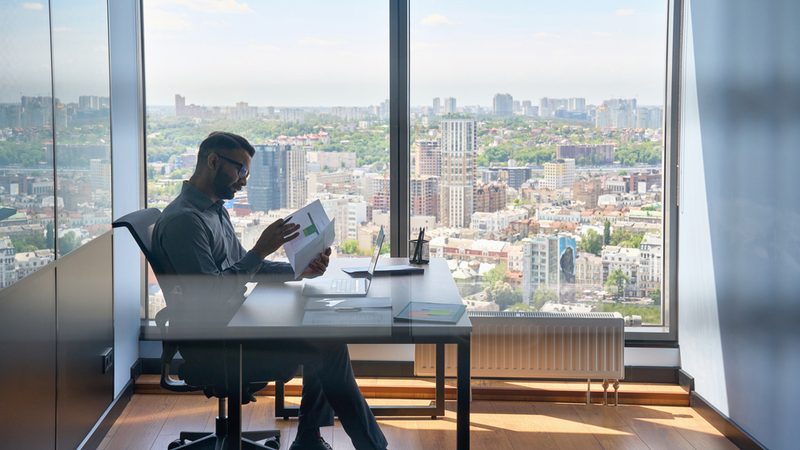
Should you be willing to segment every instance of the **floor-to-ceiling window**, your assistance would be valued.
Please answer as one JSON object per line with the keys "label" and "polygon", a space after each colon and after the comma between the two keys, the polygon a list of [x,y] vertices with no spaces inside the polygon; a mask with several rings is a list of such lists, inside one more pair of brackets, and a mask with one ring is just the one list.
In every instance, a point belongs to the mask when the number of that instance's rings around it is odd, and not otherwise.
{"label": "floor-to-ceiling window", "polygon": [[[365,0],[344,2],[313,1],[289,2],[175,2],[147,0],[143,1],[144,57],[146,90],[147,206],[162,208],[178,194],[182,183],[194,172],[199,142],[212,131],[219,130],[241,134],[256,147],[246,188],[226,204],[242,244],[249,249],[268,224],[319,198],[329,217],[335,220],[334,256],[368,255],[382,224],[389,233],[389,59],[388,3]],[[147,310],[151,318],[165,303],[152,276]],[[387,238],[383,252],[390,252]],[[271,257],[285,258],[280,251]]]}
{"label": "floor-to-ceiling window", "polygon": [[[655,0],[631,5],[620,1],[518,2],[391,1],[379,2],[304,2],[290,6],[247,2],[177,2],[145,0],[143,20],[147,102],[147,152],[148,206],[164,207],[195,168],[197,145],[210,131],[223,129],[243,134],[259,149],[246,190],[227,204],[246,248],[267,223],[318,197],[337,220],[336,256],[368,253],[380,224],[388,227],[390,214],[408,215],[410,238],[425,228],[432,256],[445,258],[470,310],[493,311],[618,311],[630,325],[668,326],[665,261],[665,211],[669,210],[667,127],[668,57],[676,42],[669,29],[671,1]],[[409,146],[408,170],[408,210],[393,211],[388,167],[390,134],[389,69],[390,40],[409,36],[410,77],[400,72],[398,84],[410,89]],[[390,16],[390,3],[410,8],[408,25]],[[147,303],[150,317],[164,304],[154,285]],[[407,33],[389,34],[389,24],[396,21]]]}
{"label": "floor-to-ceiling window", "polygon": [[425,226],[433,255],[446,258],[469,309],[485,311],[618,311],[630,319],[628,323],[662,325],[662,309],[664,119],[668,2],[571,1],[559,2],[505,0],[493,2],[411,1],[411,51],[411,234]]}

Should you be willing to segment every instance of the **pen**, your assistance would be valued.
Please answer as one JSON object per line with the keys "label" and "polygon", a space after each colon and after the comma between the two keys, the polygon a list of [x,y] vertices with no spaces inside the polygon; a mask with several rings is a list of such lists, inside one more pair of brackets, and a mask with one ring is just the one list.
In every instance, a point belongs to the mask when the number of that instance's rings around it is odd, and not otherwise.
{"label": "pen", "polygon": [[361,311],[361,307],[334,307],[334,310],[338,312],[356,312]]}
{"label": "pen", "polygon": [[424,234],[424,227],[421,227],[420,230],[414,254],[414,262],[419,263],[421,262],[422,252],[422,242]]}

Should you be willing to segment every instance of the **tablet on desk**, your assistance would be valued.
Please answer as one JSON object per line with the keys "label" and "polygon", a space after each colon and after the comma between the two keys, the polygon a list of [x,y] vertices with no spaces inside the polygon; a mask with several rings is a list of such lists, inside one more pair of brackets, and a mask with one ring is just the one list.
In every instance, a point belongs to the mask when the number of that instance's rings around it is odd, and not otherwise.
{"label": "tablet on desk", "polygon": [[[405,264],[400,264],[398,265],[388,265],[376,267],[373,274],[374,276],[391,275],[401,275],[420,274],[424,273],[424,268]],[[348,267],[341,270],[352,276],[366,276],[368,267]]]}

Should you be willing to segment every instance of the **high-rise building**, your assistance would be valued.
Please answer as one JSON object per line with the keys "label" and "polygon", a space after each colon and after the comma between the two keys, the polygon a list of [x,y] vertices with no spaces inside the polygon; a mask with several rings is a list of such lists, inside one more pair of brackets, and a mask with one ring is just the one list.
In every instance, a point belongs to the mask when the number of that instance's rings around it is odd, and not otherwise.
{"label": "high-rise building", "polygon": [[542,183],[543,187],[550,189],[558,189],[566,187],[572,187],[575,179],[575,160],[568,158],[566,159],[559,159],[553,162],[544,163],[544,179]]}
{"label": "high-rise building", "polygon": [[90,161],[90,185],[93,190],[110,190],[111,186],[111,165],[110,161],[106,159],[92,158]]}
{"label": "high-rise building", "polygon": [[558,111],[567,111],[569,108],[569,103],[568,99],[555,99],[546,97],[542,97],[540,101],[539,115],[542,117],[555,117]]}
{"label": "high-rise building", "polygon": [[489,184],[478,184],[474,191],[474,212],[493,212],[501,210],[506,207],[507,195],[507,189],[505,185],[501,183],[494,182]]}
{"label": "high-rise building", "polygon": [[573,112],[582,113],[586,112],[586,102],[585,98],[568,98],[568,111]]}
{"label": "high-rise building", "polygon": [[534,238],[526,238],[522,240],[523,250],[522,270],[523,280],[522,284],[523,290],[523,301],[529,305],[537,289],[547,288],[557,292],[559,269],[558,247],[559,243],[557,236],[538,236]]}
{"label": "high-rise building", "polygon": [[185,115],[186,106],[186,102],[185,97],[178,94],[175,94],[175,112],[176,116],[181,116]]}
{"label": "high-rise building", "polygon": [[7,287],[14,283],[17,279],[16,275],[15,256],[16,252],[10,238],[3,236],[0,239],[0,289]]}
{"label": "high-rise building", "polygon": [[388,176],[379,176],[377,177],[371,178],[371,185],[369,203],[374,211],[388,212],[390,209],[390,181]]}
{"label": "high-rise building", "polygon": [[448,97],[444,99],[444,114],[453,114],[457,112],[457,103],[455,98],[453,97]]}
{"label": "high-rise building", "polygon": [[256,151],[251,161],[250,174],[247,185],[248,200],[253,211],[268,211],[287,207],[287,146],[279,144],[271,144],[267,145],[253,145]]}
{"label": "high-rise building", "polygon": [[557,147],[556,158],[558,159],[571,158],[586,164],[594,165],[603,164],[609,164],[614,161],[615,153],[615,144],[580,144],[578,145],[560,145]]}
{"label": "high-rise building", "polygon": [[437,140],[419,140],[415,142],[415,174],[418,176],[435,176],[437,177],[441,175],[441,159],[440,142]]}
{"label": "high-rise building", "polygon": [[597,128],[615,128],[619,129],[626,128],[633,128],[636,124],[636,117],[637,103],[636,99],[612,99],[603,101],[602,105],[598,106],[596,113],[596,124]]}
{"label": "high-rise building", "polygon": [[493,111],[494,115],[499,116],[511,116],[513,113],[513,107],[514,101],[512,96],[508,93],[504,94],[499,93],[494,95],[493,102]]}
{"label": "high-rise building", "polygon": [[473,210],[473,189],[476,179],[476,164],[477,142],[476,121],[472,119],[448,119],[441,121],[440,126],[441,171],[440,190],[440,219],[443,225],[453,227],[468,228]]}
{"label": "high-rise building", "polygon": [[636,119],[636,128],[659,129],[663,128],[663,110],[659,107],[653,107],[639,106],[637,110]]}
{"label": "high-rise building", "polygon": [[598,198],[602,193],[602,184],[600,179],[593,178],[588,180],[576,181],[576,182],[573,188],[573,196],[576,201],[583,203],[586,209],[593,209],[597,207],[597,202]]}
{"label": "high-rise building", "polygon": [[616,270],[620,270],[627,278],[624,289],[625,296],[636,296],[640,295],[637,276],[640,262],[641,254],[640,249],[606,245],[601,252],[603,276],[604,284],[608,279],[609,275]]}
{"label": "high-rise building", "polygon": [[438,221],[439,213],[439,177],[424,175],[417,177],[412,177],[410,185],[411,216],[435,216]]}
{"label": "high-rise building", "polygon": [[286,166],[286,175],[287,185],[286,190],[287,196],[286,207],[296,209],[305,206],[307,199],[306,160],[306,147],[287,145]]}
{"label": "high-rise building", "polygon": [[433,116],[437,116],[441,114],[441,98],[437,97],[433,99],[432,106],[432,114]]}
{"label": "high-rise building", "polygon": [[640,252],[639,269],[638,273],[639,277],[639,295],[643,297],[648,296],[654,291],[661,288],[661,282],[663,270],[663,247],[661,235],[645,233],[639,248]]}

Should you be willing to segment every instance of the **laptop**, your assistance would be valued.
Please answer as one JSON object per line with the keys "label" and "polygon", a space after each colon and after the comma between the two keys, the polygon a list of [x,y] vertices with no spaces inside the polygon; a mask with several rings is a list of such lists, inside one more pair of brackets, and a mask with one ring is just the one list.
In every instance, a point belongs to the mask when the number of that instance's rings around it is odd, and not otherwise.
{"label": "laptop", "polygon": [[366,296],[370,287],[384,239],[384,231],[382,226],[378,234],[375,248],[365,278],[343,278],[325,279],[324,277],[318,280],[305,280],[301,295],[309,297],[353,297]]}

